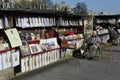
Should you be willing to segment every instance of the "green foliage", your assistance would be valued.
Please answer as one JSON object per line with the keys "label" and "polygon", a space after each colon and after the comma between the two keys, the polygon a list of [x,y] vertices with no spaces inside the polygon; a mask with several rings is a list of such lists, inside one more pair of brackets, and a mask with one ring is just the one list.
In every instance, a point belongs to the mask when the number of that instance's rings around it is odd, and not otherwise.
{"label": "green foliage", "polygon": [[75,8],[73,8],[74,13],[77,14],[83,15],[87,15],[87,6],[84,2],[81,2],[77,3]]}

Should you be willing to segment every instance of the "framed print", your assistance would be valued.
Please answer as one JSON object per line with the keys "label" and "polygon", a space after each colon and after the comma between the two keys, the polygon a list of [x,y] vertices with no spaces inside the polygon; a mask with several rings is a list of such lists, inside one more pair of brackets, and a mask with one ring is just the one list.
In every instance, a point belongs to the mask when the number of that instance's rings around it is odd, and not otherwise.
{"label": "framed print", "polygon": [[40,52],[40,49],[38,44],[30,44],[29,47],[32,55],[33,54]]}

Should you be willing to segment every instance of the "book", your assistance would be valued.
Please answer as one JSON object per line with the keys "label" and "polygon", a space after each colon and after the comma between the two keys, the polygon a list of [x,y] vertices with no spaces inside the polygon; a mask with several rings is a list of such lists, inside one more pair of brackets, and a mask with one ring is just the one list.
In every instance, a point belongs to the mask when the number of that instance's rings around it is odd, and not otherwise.
{"label": "book", "polygon": [[28,45],[26,41],[22,41],[22,46],[20,46],[20,50],[23,57],[24,56],[30,54],[30,50]]}

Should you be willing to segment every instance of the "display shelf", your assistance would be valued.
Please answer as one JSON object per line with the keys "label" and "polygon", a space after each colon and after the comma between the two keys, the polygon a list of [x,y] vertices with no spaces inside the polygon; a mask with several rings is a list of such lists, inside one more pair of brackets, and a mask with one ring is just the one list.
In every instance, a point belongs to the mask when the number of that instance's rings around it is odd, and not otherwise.
{"label": "display shelf", "polygon": [[[61,28],[65,28],[66,23],[65,25],[58,26],[60,25],[57,23],[62,23],[58,21],[61,16],[63,20],[67,21],[68,24],[66,28],[71,29],[69,28],[75,29],[79,28],[82,25],[78,22],[82,19],[82,16],[75,15],[71,14],[69,14],[65,11],[59,11],[47,10],[29,9],[0,9],[0,15],[3,20],[3,29],[1,30],[7,30],[12,28],[16,28],[17,29],[22,42],[24,42],[25,41],[28,46],[29,50],[28,48],[29,52],[28,53],[22,54],[22,50],[21,52],[20,47],[19,45],[20,56],[19,54],[20,60],[20,65],[16,66],[18,67],[13,67],[14,69],[14,74],[16,74],[20,72],[23,74],[23,73],[31,71],[45,66],[56,62],[59,60],[60,60],[60,53],[61,47],[58,46],[60,45],[56,45],[57,43],[57,37],[56,39],[52,39],[50,38],[55,38],[56,36],[55,32],[59,30]],[[40,49],[42,45],[43,48],[43,46],[40,40],[41,39],[48,39],[45,43],[45,45],[48,43],[52,46],[48,47],[50,46],[48,45],[44,47],[48,48],[44,50],[39,50],[32,53],[32,51],[30,51],[30,45],[34,44],[36,44],[32,46],[34,47],[36,46]],[[40,17],[40,20],[44,19],[43,22],[44,22],[43,25],[37,25],[35,24],[38,20]],[[17,20],[20,19],[20,24],[22,19],[23,24],[21,28],[21,26],[17,24]],[[8,51],[14,50],[14,48],[9,50],[4,50],[0,51],[0,54],[4,53]],[[72,40],[67,40],[70,41],[79,41],[79,39],[70,39]],[[35,25],[27,26],[29,22],[29,25],[32,21]],[[29,18],[30,18],[34,19],[30,22]],[[11,25],[9,22],[11,22],[12,21]],[[41,22],[38,23],[42,23],[42,20]],[[29,39],[27,38],[31,38],[32,39]],[[7,23],[4,22],[7,21]],[[7,26],[7,27],[5,26],[6,24]],[[32,34],[32,35],[29,34],[33,33]],[[6,40],[9,42],[7,39]],[[23,44],[22,46],[24,46]],[[52,31],[54,32],[51,32]]]}
{"label": "display shelf", "polygon": [[40,44],[40,40],[36,40],[32,41],[33,40],[29,41],[28,40],[28,44]]}
{"label": "display shelf", "polygon": [[27,57],[28,56],[32,56],[40,54],[44,54],[44,53],[56,50],[59,50],[61,48],[56,48],[54,49],[48,50],[36,53],[32,54],[22,55],[21,58]]}

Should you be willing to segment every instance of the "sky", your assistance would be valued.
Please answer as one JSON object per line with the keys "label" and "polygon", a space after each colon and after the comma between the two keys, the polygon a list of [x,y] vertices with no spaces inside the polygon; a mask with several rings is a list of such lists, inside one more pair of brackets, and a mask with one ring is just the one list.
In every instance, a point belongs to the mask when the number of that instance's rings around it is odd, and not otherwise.
{"label": "sky", "polygon": [[120,0],[50,0],[54,3],[57,3],[55,2],[59,3],[63,1],[64,1],[72,7],[72,8],[75,7],[78,2],[84,2],[87,6],[88,10],[93,10],[93,11],[98,13],[103,12],[107,13],[108,14],[120,14]]}

